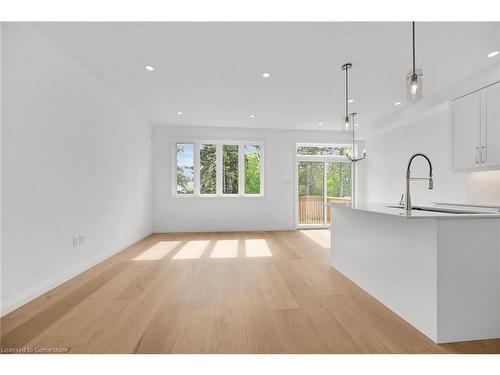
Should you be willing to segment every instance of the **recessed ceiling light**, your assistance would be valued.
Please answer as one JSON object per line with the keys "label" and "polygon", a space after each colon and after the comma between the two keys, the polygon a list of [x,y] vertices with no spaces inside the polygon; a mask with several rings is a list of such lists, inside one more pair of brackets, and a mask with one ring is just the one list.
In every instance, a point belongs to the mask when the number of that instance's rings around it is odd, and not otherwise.
{"label": "recessed ceiling light", "polygon": [[270,77],[270,73],[266,72],[264,72],[263,74],[262,72],[262,77],[265,78],[269,78]]}
{"label": "recessed ceiling light", "polygon": [[154,71],[155,68],[153,66],[149,65],[145,65],[144,69],[145,67],[145,70],[152,72],[150,71]]}
{"label": "recessed ceiling light", "polygon": [[395,104],[393,105],[398,106],[402,103],[398,101],[398,102],[393,103]]}
{"label": "recessed ceiling light", "polygon": [[500,51],[497,50],[495,51],[490,52],[487,56],[489,57],[493,57],[499,54],[500,52]]}
{"label": "recessed ceiling light", "polygon": [[178,110],[177,115],[181,116],[183,114],[180,110],[179,112]]}
{"label": "recessed ceiling light", "polygon": [[323,125],[323,122],[319,122],[316,124],[320,125]]}
{"label": "recessed ceiling light", "polygon": [[255,118],[255,115],[252,114],[248,117],[252,118]]}
{"label": "recessed ceiling light", "polygon": [[353,103],[354,101],[354,99],[350,99],[349,98],[348,103]]}

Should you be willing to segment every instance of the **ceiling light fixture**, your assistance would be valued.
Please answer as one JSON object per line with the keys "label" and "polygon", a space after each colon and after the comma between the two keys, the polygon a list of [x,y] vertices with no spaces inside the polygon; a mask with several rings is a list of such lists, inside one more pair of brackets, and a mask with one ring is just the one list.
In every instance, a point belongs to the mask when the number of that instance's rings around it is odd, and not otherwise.
{"label": "ceiling light fixture", "polygon": [[352,67],[352,63],[347,63],[341,66],[343,72],[345,70],[345,113],[343,118],[344,122],[344,126],[347,131],[351,127],[352,135],[352,143],[351,147],[347,151],[347,159],[351,161],[353,170],[351,174],[352,191],[351,192],[351,207],[355,207],[355,200],[356,196],[355,187],[355,169],[356,163],[366,158],[366,149],[363,150],[362,156],[358,157],[355,156],[356,152],[355,135],[355,123],[354,119],[357,113],[350,113],[349,110],[350,95],[349,94],[349,71]]}
{"label": "ceiling light fixture", "polygon": [[182,114],[183,116],[183,112],[179,111],[178,110],[177,115],[181,116]]}
{"label": "ceiling light fixture", "polygon": [[402,103],[398,101],[398,102],[393,103],[395,104],[393,105],[398,106]]}
{"label": "ceiling light fixture", "polygon": [[153,66],[149,65],[146,65],[144,66],[145,70],[146,70],[151,72],[154,71],[155,68]]}
{"label": "ceiling light fixture", "polygon": [[342,70],[345,71],[345,103],[344,126],[346,130],[352,129],[352,148],[348,152],[347,156],[350,161],[354,163],[364,159],[366,156],[366,151],[363,152],[363,156],[359,157],[355,157],[355,140],[354,123],[354,119],[357,114],[353,112],[349,112],[349,104],[351,101],[349,98],[349,71],[352,67],[352,63],[347,63],[342,66]]}
{"label": "ceiling light fixture", "polygon": [[270,73],[266,72],[264,72],[263,74],[262,72],[262,77],[265,78],[269,78],[270,77]]}
{"label": "ceiling light fixture", "polygon": [[487,56],[490,58],[491,57],[497,56],[500,52],[500,51],[497,50],[495,51],[490,52]]}
{"label": "ceiling light fixture", "polygon": [[349,103],[353,103],[354,101],[354,99],[349,99],[348,101]]}
{"label": "ceiling light fixture", "polygon": [[412,70],[408,74],[406,78],[406,82],[407,100],[410,102],[416,102],[422,98],[422,69],[416,69],[416,64],[415,41],[415,22],[412,22]]}
{"label": "ceiling light fixture", "polygon": [[316,124],[320,125],[323,125],[323,122],[319,122]]}
{"label": "ceiling light fixture", "polygon": [[248,117],[252,118],[255,118],[255,115],[252,114]]}

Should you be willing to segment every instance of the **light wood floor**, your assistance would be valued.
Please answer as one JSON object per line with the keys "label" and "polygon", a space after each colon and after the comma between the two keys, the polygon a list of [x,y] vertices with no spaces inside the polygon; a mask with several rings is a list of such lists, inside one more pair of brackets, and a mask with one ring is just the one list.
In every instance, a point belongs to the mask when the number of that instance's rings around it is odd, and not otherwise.
{"label": "light wood floor", "polygon": [[70,353],[500,353],[500,339],[441,345],[435,344],[328,265],[330,239],[328,230],[309,231],[173,234],[155,234],[148,237],[1,319],[1,344],[3,348],[68,348]]}

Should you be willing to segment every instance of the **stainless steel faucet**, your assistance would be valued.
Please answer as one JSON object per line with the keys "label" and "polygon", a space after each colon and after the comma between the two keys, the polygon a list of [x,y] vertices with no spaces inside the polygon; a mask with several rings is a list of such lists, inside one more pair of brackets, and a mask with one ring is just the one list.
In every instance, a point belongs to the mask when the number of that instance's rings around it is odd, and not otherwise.
{"label": "stainless steel faucet", "polygon": [[[411,213],[412,207],[411,203],[410,190],[410,180],[429,180],[428,186],[428,190],[433,189],[433,170],[431,161],[428,156],[422,153],[416,153],[410,157],[407,167],[406,180],[406,190],[404,208],[407,214]],[[429,177],[418,178],[411,177],[411,172],[410,170],[412,161],[416,156],[420,156],[426,159],[429,165]]]}

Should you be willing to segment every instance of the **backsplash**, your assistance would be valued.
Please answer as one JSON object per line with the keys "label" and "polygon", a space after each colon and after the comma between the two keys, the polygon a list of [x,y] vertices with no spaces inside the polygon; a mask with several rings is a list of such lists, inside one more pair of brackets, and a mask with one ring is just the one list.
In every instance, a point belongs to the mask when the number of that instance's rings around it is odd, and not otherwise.
{"label": "backsplash", "polygon": [[483,171],[477,172],[467,173],[465,181],[466,183],[466,198],[468,203],[477,203],[500,204],[500,171]]}

